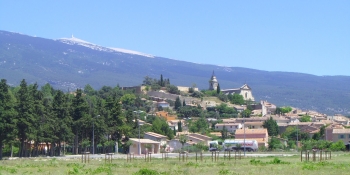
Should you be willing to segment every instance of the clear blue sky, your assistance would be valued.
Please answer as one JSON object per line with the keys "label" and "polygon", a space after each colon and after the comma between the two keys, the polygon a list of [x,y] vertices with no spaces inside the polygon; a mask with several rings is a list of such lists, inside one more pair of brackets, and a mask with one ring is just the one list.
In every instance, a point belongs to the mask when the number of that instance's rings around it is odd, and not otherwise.
{"label": "clear blue sky", "polygon": [[211,1],[195,0],[187,1],[141,0],[135,1],[127,0],[93,1],[80,0],[38,1],[24,1],[0,0],[0,30],[12,31],[29,35],[53,39],[73,36],[103,46],[123,48],[174,59],[206,64],[212,64],[233,67],[244,67],[262,70],[296,72],[307,73],[317,75],[350,75],[350,0],[324,1],[320,0],[294,1],[236,1],[232,0],[222,1]]}

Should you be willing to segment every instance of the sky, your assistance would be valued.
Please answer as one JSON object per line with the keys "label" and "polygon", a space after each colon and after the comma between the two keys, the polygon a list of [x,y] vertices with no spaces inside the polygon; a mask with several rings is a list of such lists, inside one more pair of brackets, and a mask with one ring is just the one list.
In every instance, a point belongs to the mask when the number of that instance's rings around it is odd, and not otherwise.
{"label": "sky", "polygon": [[168,58],[204,64],[210,64],[231,67],[242,67],[270,71],[296,72],[317,75],[341,75],[350,76],[350,8],[350,0],[325,1],[321,0],[306,0],[281,1],[277,0],[259,1],[247,0],[243,1],[227,0],[212,1],[194,0],[189,1],[181,0],[174,1],[156,0],[111,0],[91,1],[81,0],[39,1],[25,1],[0,0],[0,30],[16,32],[28,35],[52,39],[66,38],[72,36],[101,46],[122,48]]}

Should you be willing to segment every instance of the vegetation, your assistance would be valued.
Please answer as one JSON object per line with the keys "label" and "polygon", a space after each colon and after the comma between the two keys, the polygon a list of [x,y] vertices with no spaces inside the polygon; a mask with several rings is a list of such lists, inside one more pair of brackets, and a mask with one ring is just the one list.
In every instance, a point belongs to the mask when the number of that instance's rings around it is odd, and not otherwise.
{"label": "vegetation", "polygon": [[79,160],[72,159],[68,160],[36,158],[35,161],[26,159],[20,160],[3,161],[0,165],[0,174],[55,174],[59,175],[74,174],[114,174],[147,175],[152,175],[163,174],[167,175],[198,174],[208,175],[213,174],[259,174],[263,175],[276,174],[288,174],[297,175],[302,174],[315,175],[327,173],[331,175],[346,174],[350,171],[347,161],[350,157],[349,154],[338,154],[330,160],[313,162],[300,162],[300,156],[262,157],[247,158],[240,160],[229,159],[224,160],[221,154],[217,162],[211,160],[211,157],[203,157],[203,161],[196,161],[194,157],[189,157],[188,161],[182,162],[175,158],[171,158],[166,161],[160,159],[152,158],[152,162],[145,162],[143,158],[134,160],[128,163],[123,159],[114,159],[112,163],[105,163],[103,159],[93,159],[88,163],[83,163]]}
{"label": "vegetation", "polygon": [[279,128],[276,121],[271,117],[263,123],[263,127],[266,128],[267,128],[268,132],[268,135],[271,136],[277,136],[279,132]]}

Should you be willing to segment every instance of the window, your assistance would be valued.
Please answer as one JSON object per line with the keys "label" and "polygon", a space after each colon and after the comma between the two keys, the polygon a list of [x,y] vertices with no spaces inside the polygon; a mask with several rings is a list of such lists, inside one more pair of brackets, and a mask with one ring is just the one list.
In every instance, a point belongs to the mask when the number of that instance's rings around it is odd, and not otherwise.
{"label": "window", "polygon": [[340,136],[339,134],[339,139],[344,139],[344,135],[342,133]]}
{"label": "window", "polygon": [[216,126],[216,129],[218,129],[218,126]]}
{"label": "window", "polygon": [[229,127],[232,128],[232,126]]}
{"label": "window", "polygon": [[350,135],[348,135],[348,138],[350,138]]}

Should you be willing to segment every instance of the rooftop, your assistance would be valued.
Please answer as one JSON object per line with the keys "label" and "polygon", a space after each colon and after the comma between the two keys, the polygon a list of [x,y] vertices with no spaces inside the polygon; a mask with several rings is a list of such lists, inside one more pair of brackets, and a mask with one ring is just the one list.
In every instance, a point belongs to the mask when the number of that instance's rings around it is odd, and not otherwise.
{"label": "rooftop", "polygon": [[148,139],[143,139],[133,138],[129,138],[130,141],[131,139],[131,141],[139,143],[139,139],[140,141],[140,143],[149,143],[150,144],[155,143],[160,144],[160,142],[155,141]]}
{"label": "rooftop", "polygon": [[166,138],[168,137],[157,133],[151,132],[146,132],[145,135],[154,136],[152,137],[161,138]]}
{"label": "rooftop", "polygon": [[248,134],[265,134],[267,133],[267,129],[238,129],[238,131],[237,129],[235,133],[236,135],[239,134],[245,134],[243,133]]}

